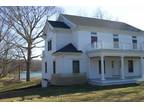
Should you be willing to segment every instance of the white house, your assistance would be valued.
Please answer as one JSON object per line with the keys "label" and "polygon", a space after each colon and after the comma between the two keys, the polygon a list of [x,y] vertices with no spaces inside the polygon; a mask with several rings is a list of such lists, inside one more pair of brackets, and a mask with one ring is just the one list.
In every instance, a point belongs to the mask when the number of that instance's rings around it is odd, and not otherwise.
{"label": "white house", "polygon": [[128,24],[120,22],[92,18],[76,16],[61,14],[57,21],[47,21],[44,30],[43,37],[45,41],[45,50],[43,51],[42,66],[43,71],[42,76],[42,86],[45,87],[50,83],[56,85],[67,85],[85,83],[87,82],[94,85],[105,85],[122,84],[133,83],[139,81],[143,81],[144,77],[144,31],[143,31]]}

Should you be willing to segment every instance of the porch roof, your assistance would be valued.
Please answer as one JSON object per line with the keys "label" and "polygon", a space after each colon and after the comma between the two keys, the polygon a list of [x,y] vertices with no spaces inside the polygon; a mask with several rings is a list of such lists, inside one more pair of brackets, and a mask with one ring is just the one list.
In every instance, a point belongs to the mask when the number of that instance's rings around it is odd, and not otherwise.
{"label": "porch roof", "polygon": [[118,50],[110,49],[97,49],[95,50],[87,51],[87,52],[90,57],[97,56],[105,55],[106,56],[140,56],[138,57],[143,56],[144,57],[143,53],[144,55],[144,51],[142,50],[120,50],[116,49]]}
{"label": "porch roof", "polygon": [[66,24],[64,22],[56,21],[48,21],[53,27],[58,28],[70,29],[70,27]]}
{"label": "porch roof", "polygon": [[53,53],[53,54],[60,53],[58,52],[63,53],[82,53],[82,51],[78,50],[74,45],[70,43],[70,44],[67,45]]}

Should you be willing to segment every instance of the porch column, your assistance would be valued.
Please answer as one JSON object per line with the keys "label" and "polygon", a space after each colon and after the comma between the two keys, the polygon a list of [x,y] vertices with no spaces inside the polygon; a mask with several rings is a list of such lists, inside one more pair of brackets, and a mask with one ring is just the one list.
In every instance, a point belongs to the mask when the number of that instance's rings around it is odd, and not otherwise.
{"label": "porch column", "polygon": [[141,59],[141,71],[142,77],[144,80],[144,64],[143,57],[141,57],[140,61]]}
{"label": "porch column", "polygon": [[124,56],[121,56],[121,79],[125,79],[124,72]]}
{"label": "porch column", "polygon": [[105,80],[104,71],[104,56],[101,56],[101,80]]}

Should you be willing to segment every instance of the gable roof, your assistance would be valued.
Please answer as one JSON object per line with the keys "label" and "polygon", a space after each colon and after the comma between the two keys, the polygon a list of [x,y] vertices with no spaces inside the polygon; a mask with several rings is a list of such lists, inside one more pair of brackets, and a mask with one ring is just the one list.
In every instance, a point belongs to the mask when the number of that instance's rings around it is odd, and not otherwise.
{"label": "gable roof", "polygon": [[77,25],[83,26],[98,27],[105,27],[115,29],[125,30],[130,31],[140,32],[143,31],[139,29],[128,24],[121,22],[106,20],[93,18],[85,17],[71,15],[61,14],[63,16],[69,20],[73,23]]}
{"label": "gable roof", "polygon": [[63,22],[57,21],[48,21],[53,27],[58,28],[70,29],[70,27]]}
{"label": "gable roof", "polygon": [[59,52],[70,53],[68,52],[73,53],[82,53],[82,51],[78,50],[76,50],[78,49],[74,47],[73,44],[71,44],[71,43],[67,45],[53,53],[54,54],[58,52]]}

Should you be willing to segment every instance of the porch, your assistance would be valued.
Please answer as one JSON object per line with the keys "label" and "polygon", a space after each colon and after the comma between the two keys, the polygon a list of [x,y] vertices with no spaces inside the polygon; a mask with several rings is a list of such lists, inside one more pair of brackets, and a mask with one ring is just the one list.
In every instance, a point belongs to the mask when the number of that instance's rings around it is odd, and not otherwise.
{"label": "porch", "polygon": [[88,82],[93,85],[114,85],[121,84],[136,83],[140,81],[143,81],[144,77],[144,73],[143,68],[144,66],[143,57],[139,56],[123,56],[109,55],[105,55],[104,57],[103,53],[101,56],[97,56],[89,57],[89,71],[88,76],[89,80]]}
{"label": "porch", "polygon": [[141,76],[136,76],[138,77],[126,77],[125,79],[115,78],[106,78],[106,80],[102,80],[98,78],[99,79],[92,79],[88,81],[89,84],[94,85],[104,86],[109,85],[116,85],[125,84],[138,83],[142,81],[144,81],[144,79],[141,78]]}

